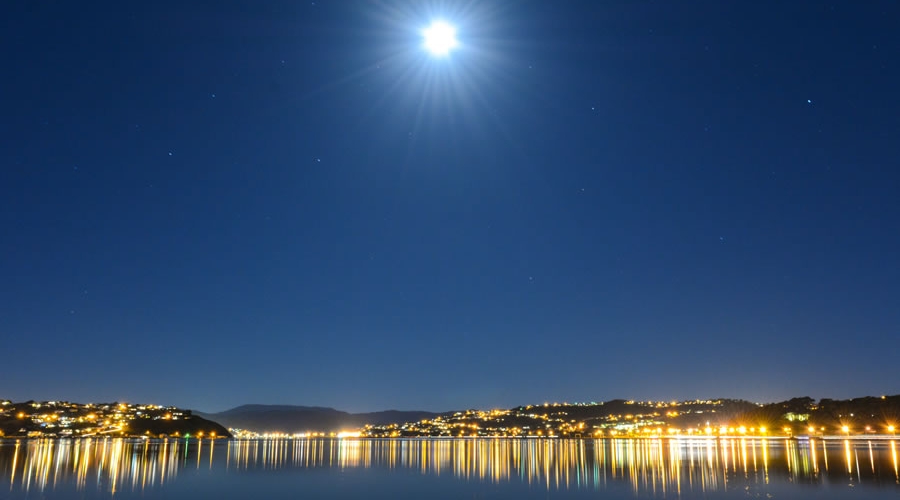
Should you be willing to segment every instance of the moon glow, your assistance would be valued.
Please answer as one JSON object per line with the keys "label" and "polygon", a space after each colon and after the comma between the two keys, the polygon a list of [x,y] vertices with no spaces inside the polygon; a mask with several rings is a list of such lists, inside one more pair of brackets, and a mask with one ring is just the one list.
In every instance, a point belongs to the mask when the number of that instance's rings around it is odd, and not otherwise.
{"label": "moon glow", "polygon": [[456,28],[445,21],[436,21],[422,31],[422,35],[424,39],[424,46],[434,57],[443,57],[449,54],[451,50],[457,47],[459,43],[456,37]]}

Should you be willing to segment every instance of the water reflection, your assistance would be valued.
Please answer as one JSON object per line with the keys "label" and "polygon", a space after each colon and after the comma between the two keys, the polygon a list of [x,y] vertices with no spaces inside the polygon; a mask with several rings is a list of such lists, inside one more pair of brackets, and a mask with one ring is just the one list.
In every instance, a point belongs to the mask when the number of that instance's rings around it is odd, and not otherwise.
{"label": "water reflection", "polygon": [[366,468],[415,470],[424,475],[449,476],[462,480],[498,483],[518,482],[551,490],[603,490],[614,484],[626,485],[637,495],[665,496],[735,490],[763,492],[771,482],[803,484],[877,485],[897,488],[900,481],[896,441],[721,439],[628,439],[594,440],[485,439],[422,439],[400,440],[355,439],[310,439],[203,441],[167,440],[86,439],[80,440],[21,440],[0,442],[0,474],[7,479],[10,491],[42,491],[65,487],[114,493],[125,490],[138,491],[161,487],[181,474],[199,470],[212,470],[233,475],[255,470],[331,468],[335,469]]}
{"label": "water reflection", "polygon": [[18,488],[27,492],[33,489],[41,491],[54,488],[59,484],[72,483],[80,490],[92,485],[114,493],[123,488],[137,490],[164,484],[176,476],[183,464],[182,459],[186,454],[189,445],[175,441],[133,441],[122,439],[46,440],[24,440],[0,444],[0,469],[9,479],[10,490]]}

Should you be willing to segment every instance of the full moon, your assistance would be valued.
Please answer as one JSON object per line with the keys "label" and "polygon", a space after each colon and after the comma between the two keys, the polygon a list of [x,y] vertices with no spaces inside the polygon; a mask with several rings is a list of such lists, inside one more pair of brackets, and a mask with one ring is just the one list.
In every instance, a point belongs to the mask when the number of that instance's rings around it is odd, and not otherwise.
{"label": "full moon", "polygon": [[429,27],[425,28],[422,32],[425,48],[434,56],[439,57],[446,56],[450,51],[458,46],[458,41],[456,37],[456,28],[449,24],[443,21],[435,21]]}

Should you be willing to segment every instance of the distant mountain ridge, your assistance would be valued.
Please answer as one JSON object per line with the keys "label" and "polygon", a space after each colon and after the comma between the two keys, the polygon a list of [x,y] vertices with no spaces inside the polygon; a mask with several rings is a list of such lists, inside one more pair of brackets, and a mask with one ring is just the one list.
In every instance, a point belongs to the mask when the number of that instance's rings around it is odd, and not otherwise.
{"label": "distant mountain ridge", "polygon": [[287,405],[246,404],[217,413],[194,412],[194,414],[219,423],[229,428],[243,429],[258,432],[279,432],[288,433],[311,432],[334,432],[359,429],[368,424],[375,425],[385,425],[398,422],[418,421],[433,418],[442,414],[433,412],[388,410],[376,412],[360,413],[351,413],[327,407],[318,407]]}
{"label": "distant mountain ridge", "polygon": [[280,405],[258,404],[246,404],[216,413],[218,414],[236,414],[248,412],[273,411],[330,411],[340,411],[333,408],[327,407],[292,405]]}

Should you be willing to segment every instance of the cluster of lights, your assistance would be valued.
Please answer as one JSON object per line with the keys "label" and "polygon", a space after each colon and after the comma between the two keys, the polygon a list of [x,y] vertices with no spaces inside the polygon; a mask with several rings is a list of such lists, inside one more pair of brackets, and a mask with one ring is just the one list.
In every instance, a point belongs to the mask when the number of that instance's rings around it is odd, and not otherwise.
{"label": "cluster of lights", "polygon": [[242,429],[233,428],[228,430],[235,437],[239,439],[258,440],[300,439],[321,438],[337,438],[339,439],[364,437],[361,431],[352,430],[337,432],[312,432],[290,433],[275,432],[259,433]]}
{"label": "cluster of lights", "polygon": [[[79,437],[132,435],[143,438],[151,437],[148,432],[144,435],[137,435],[129,430],[142,426],[134,426],[129,423],[141,420],[178,420],[190,418],[190,412],[180,410],[175,407],[165,407],[157,405],[142,405],[125,403],[105,404],[83,403],[74,403],[62,401],[33,402],[17,405],[5,400],[2,406],[13,406],[9,412],[0,410],[0,417],[14,418],[31,423],[27,430],[27,437]],[[205,435],[215,437],[215,433],[211,432]]]}
{"label": "cluster of lights", "polygon": [[[670,427],[645,427],[641,429],[612,430],[606,431],[597,429],[587,435],[595,437],[648,437],[719,436],[725,437],[736,436],[769,436],[769,429],[764,426],[747,428],[745,425],[736,427],[723,425],[717,427],[707,426],[702,429],[682,429]],[[363,431],[319,432],[295,433],[266,433],[260,434],[234,429],[230,430],[237,437],[248,439],[258,439],[353,438],[376,436],[398,438],[404,435],[400,428],[392,425],[389,432],[375,434],[371,425]],[[505,434],[494,437],[558,437],[561,433],[556,429],[550,428],[527,431],[517,427],[504,428]],[[466,424],[464,429],[455,433],[456,437],[477,437],[481,428],[476,424]],[[563,426],[565,432],[585,432],[585,422]],[[827,428],[809,426],[807,430],[809,435],[824,434]],[[886,425],[886,431],[893,435],[896,431],[895,425]],[[849,436],[851,429],[845,425],[840,428],[840,432]],[[789,427],[783,427],[783,435],[793,435],[793,429]],[[872,433],[872,428],[868,425],[865,429],[867,433]],[[199,433],[197,437],[202,437],[204,433]],[[422,420],[423,424],[432,422]]]}

